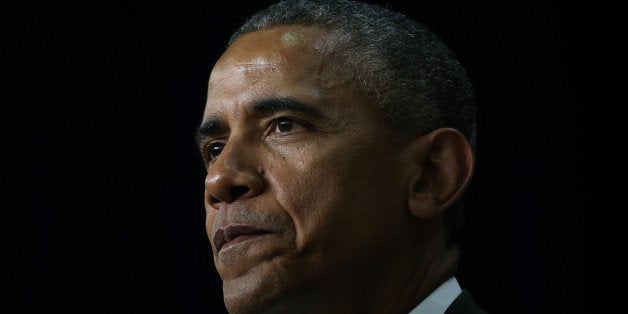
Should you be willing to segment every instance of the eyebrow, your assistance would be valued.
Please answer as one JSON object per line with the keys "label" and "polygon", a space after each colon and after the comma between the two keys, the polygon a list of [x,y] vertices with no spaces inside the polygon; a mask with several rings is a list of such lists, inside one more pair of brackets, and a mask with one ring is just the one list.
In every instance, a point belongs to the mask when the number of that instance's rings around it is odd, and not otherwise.
{"label": "eyebrow", "polygon": [[[271,98],[258,101],[253,103],[250,108],[251,114],[259,115],[263,114],[270,115],[282,112],[297,112],[313,118],[320,118],[324,116],[320,111],[312,106],[299,101],[291,97],[283,97],[279,98]],[[206,138],[211,137],[220,132],[224,125],[218,117],[210,117],[203,122],[197,129],[195,139],[198,145]]]}
{"label": "eyebrow", "polygon": [[313,117],[318,118],[323,117],[323,114],[318,110],[312,106],[308,105],[293,98],[289,97],[283,97],[279,98],[272,98],[259,101],[253,104],[251,110],[252,108],[253,113],[262,114],[273,114],[281,112],[286,112],[288,111],[301,113]]}
{"label": "eyebrow", "polygon": [[219,132],[222,127],[221,123],[219,119],[215,117],[212,117],[207,119],[197,128],[195,137],[195,141],[199,146],[206,138],[211,137]]}

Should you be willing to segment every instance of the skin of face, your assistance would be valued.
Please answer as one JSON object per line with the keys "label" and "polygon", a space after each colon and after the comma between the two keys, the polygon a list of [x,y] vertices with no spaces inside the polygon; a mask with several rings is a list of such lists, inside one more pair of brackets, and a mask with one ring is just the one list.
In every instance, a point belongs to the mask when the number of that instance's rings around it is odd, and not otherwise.
{"label": "skin of face", "polygon": [[327,306],[327,312],[351,312],[359,308],[343,309],[343,304],[351,304],[352,299],[386,303],[386,293],[378,293],[373,287],[388,287],[400,277],[389,273],[409,265],[395,265],[410,251],[417,250],[416,221],[408,212],[408,192],[413,173],[408,172],[411,157],[403,149],[392,145],[383,114],[374,102],[363,96],[342,78],[330,76],[319,47],[327,34],[324,30],[312,27],[283,26],[244,35],[232,44],[214,66],[209,81],[207,102],[200,131],[203,135],[199,142],[207,170],[205,186],[206,228],[213,250],[215,266],[222,279],[225,304],[230,313],[290,312],[295,309],[316,312]]}

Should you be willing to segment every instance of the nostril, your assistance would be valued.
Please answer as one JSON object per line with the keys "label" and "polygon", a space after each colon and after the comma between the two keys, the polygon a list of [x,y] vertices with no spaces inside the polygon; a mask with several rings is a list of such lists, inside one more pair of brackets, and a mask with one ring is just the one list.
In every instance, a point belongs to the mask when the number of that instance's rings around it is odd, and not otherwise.
{"label": "nostril", "polygon": [[210,203],[212,204],[220,202],[220,200],[213,196],[213,195],[211,196],[210,197]]}
{"label": "nostril", "polygon": [[236,198],[243,195],[249,191],[249,188],[245,186],[233,186],[231,190],[231,196],[235,198]]}

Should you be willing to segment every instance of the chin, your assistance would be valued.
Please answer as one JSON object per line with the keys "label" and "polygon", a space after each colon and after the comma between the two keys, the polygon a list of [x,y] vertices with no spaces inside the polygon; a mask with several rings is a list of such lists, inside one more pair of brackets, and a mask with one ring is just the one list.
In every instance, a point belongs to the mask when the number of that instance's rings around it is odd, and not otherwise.
{"label": "chin", "polygon": [[[259,313],[272,313],[285,312],[281,309],[286,307],[285,288],[285,283],[281,281],[281,276],[277,273],[268,272],[263,269],[253,269],[241,276],[223,281],[223,290],[225,305],[230,314]],[[261,265],[255,268],[266,268]]]}

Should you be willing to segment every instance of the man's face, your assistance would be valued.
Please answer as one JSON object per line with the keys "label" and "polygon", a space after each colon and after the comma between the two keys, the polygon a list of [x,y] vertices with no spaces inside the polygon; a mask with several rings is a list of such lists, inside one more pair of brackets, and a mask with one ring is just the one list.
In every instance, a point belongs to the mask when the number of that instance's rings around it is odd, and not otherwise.
{"label": "man's face", "polygon": [[230,312],[256,311],[264,307],[280,307],[317,293],[319,297],[375,280],[376,270],[384,266],[405,236],[399,232],[408,221],[407,196],[410,179],[402,170],[404,166],[403,155],[390,144],[384,116],[373,102],[362,96],[341,78],[330,75],[319,48],[327,33],[317,28],[289,26],[256,32],[242,36],[228,49],[215,66],[211,74],[200,142],[208,173],[205,182],[206,229],[213,249],[215,265],[223,281],[225,302]]}

